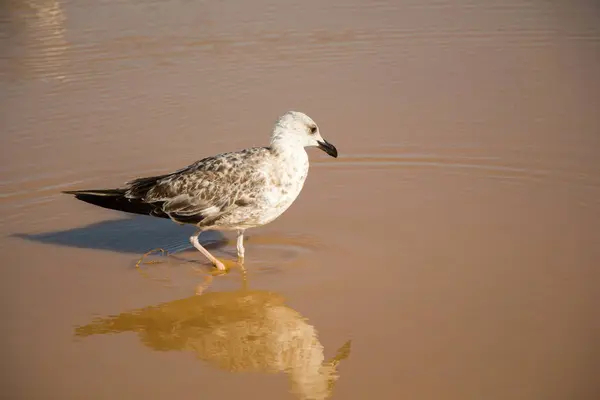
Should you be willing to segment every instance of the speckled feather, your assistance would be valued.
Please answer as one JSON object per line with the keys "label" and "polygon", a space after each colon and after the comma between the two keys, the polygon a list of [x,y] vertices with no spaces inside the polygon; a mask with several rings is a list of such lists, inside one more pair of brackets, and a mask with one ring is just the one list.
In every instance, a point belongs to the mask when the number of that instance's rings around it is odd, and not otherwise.
{"label": "speckled feather", "polygon": [[269,163],[276,158],[272,150],[266,147],[254,147],[237,152],[225,153],[202,159],[185,168],[170,174],[157,177],[139,178],[127,184],[125,196],[131,199],[138,199],[148,204],[154,205],[156,215],[165,214],[176,222],[196,224],[200,227],[218,226],[221,219],[224,223],[228,216],[242,212],[251,217],[252,209],[264,203],[261,195],[271,188],[264,172]]}

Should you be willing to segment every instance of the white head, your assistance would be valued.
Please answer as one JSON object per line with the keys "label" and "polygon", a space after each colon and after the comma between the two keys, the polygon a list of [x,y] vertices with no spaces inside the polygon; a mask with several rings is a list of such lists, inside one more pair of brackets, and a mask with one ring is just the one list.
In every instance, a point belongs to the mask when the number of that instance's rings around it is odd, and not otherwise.
{"label": "white head", "polygon": [[275,124],[272,134],[271,141],[271,145],[276,148],[283,148],[292,146],[309,147],[317,147],[324,151],[332,157],[337,157],[337,149],[322,137],[318,127],[314,121],[304,113],[293,111],[289,111],[281,116]]}

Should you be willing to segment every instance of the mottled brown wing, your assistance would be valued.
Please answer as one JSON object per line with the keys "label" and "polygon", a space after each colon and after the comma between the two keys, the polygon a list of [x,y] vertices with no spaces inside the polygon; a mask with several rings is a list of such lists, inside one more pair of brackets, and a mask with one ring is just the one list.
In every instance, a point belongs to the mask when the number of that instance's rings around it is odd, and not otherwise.
{"label": "mottled brown wing", "polygon": [[128,191],[128,197],[142,198],[144,202],[154,204],[175,221],[183,223],[201,224],[206,225],[238,207],[244,207],[252,205],[255,201],[260,189],[265,183],[264,175],[260,171],[261,164],[269,150],[264,148],[253,148],[234,153],[227,153],[203,159],[182,170],[169,175],[163,175],[151,183],[144,178],[131,182]]}

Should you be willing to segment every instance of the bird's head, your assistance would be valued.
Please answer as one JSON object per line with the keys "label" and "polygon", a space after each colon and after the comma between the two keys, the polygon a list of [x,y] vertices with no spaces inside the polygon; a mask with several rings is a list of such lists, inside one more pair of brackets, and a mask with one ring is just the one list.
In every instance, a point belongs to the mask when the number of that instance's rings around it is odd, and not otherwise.
{"label": "bird's head", "polygon": [[289,111],[281,116],[276,123],[272,133],[271,144],[277,146],[290,146],[313,147],[317,147],[325,152],[336,159],[338,154],[334,145],[328,142],[322,137],[318,126],[309,116],[301,112],[293,111]]}

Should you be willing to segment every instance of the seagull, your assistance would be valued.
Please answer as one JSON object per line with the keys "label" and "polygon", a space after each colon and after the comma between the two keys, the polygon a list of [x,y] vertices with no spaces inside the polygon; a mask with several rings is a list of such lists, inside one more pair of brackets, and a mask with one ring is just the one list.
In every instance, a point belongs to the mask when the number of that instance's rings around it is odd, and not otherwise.
{"label": "seagull", "polygon": [[221,272],[226,269],[223,263],[211,254],[199,243],[198,236],[204,230],[237,231],[237,254],[239,262],[243,265],[244,255],[243,235],[246,229],[263,226],[273,221],[285,212],[300,194],[309,170],[309,159],[305,147],[317,147],[336,159],[338,155],[336,147],[322,138],[318,125],[307,115],[297,111],[289,111],[278,118],[272,130],[269,146],[254,147],[204,158],[184,168],[165,175],[138,178],[128,182],[122,188],[66,191],[62,192],[73,195],[79,200],[101,207],[130,213],[170,219],[177,223],[196,225],[197,231],[190,238],[191,244],[207,258]]}

